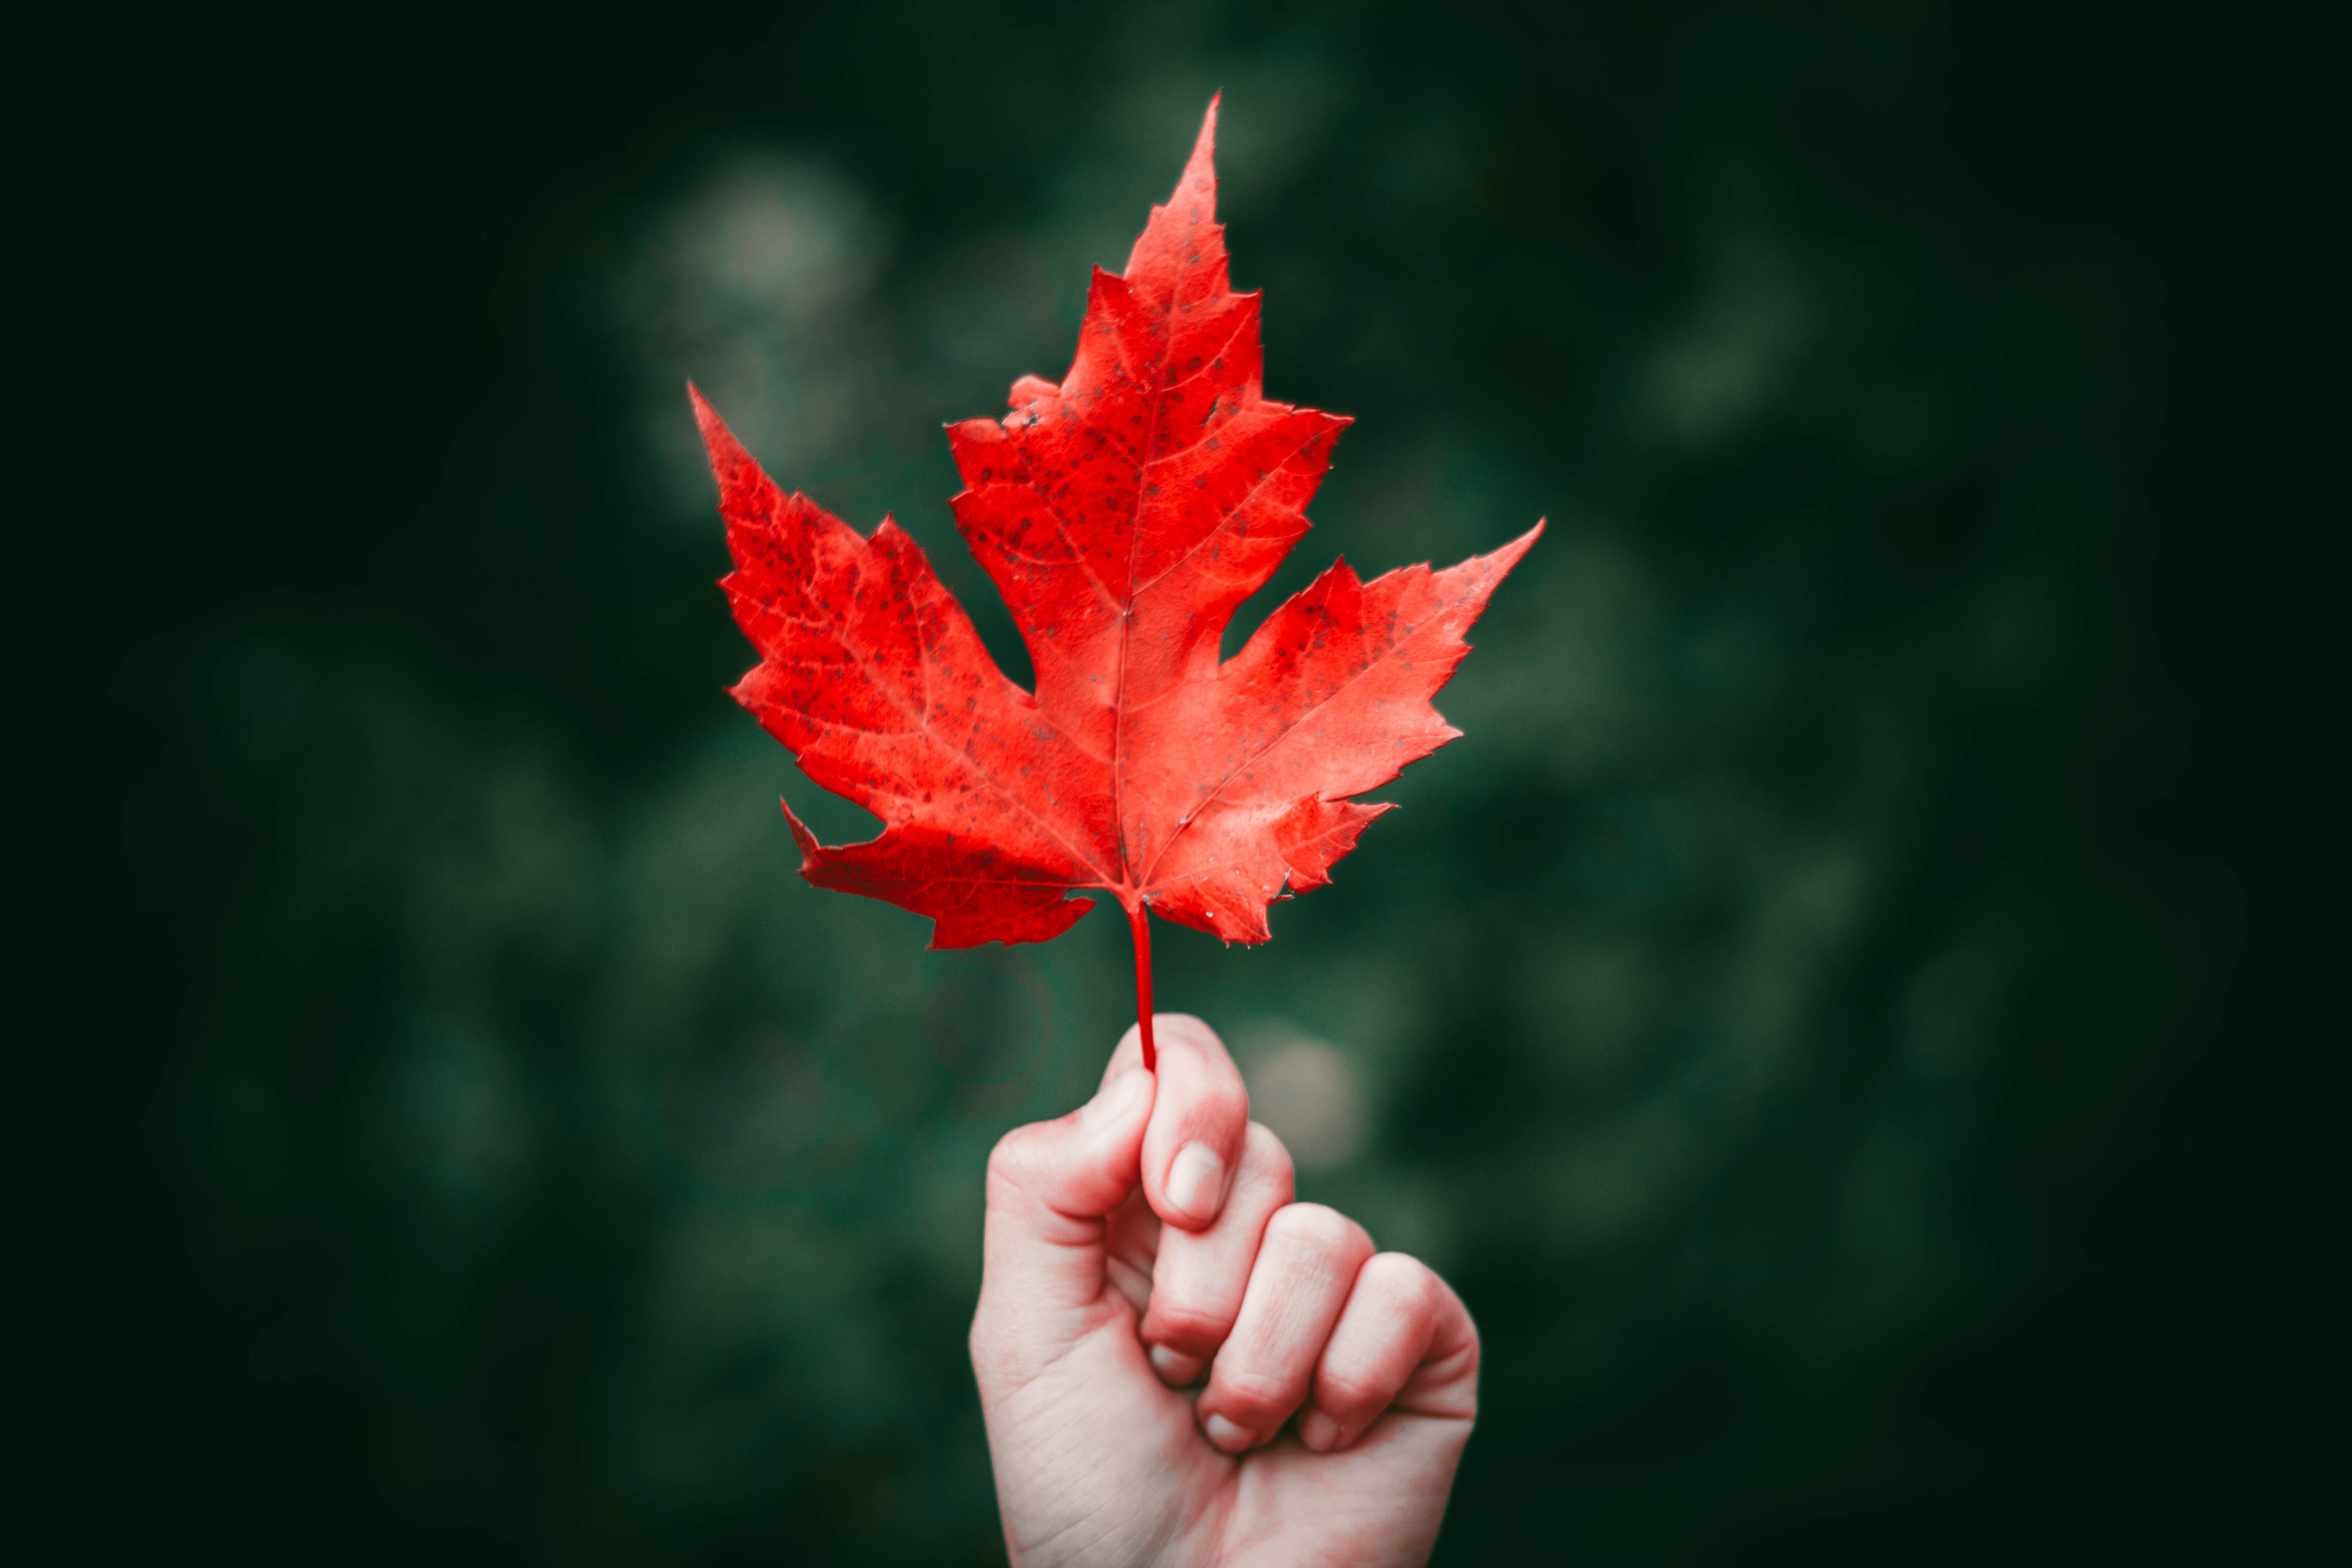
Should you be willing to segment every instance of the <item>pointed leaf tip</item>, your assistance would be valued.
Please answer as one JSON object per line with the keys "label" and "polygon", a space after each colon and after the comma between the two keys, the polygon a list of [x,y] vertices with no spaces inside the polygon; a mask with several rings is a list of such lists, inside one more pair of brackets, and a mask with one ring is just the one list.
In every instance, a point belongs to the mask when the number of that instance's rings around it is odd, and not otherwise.
{"label": "pointed leaf tip", "polygon": [[1525,533],[1492,552],[1488,558],[1495,563],[1498,574],[1507,574],[1527,553],[1546,531],[1547,520],[1539,519],[1536,524]]}
{"label": "pointed leaf tip", "polygon": [[1212,159],[1213,154],[1215,133],[1222,94],[1221,90],[1213,95],[1204,113],[1188,164]]}
{"label": "pointed leaf tip", "polygon": [[724,484],[727,468],[749,465],[751,461],[748,453],[729,427],[690,380],[688,388],[698,427],[715,473]]}
{"label": "pointed leaf tip", "polygon": [[803,875],[806,876],[814,868],[817,856],[821,846],[814,835],[792,810],[787,800],[780,796],[780,805],[787,820],[788,827],[796,845],[803,853]]}

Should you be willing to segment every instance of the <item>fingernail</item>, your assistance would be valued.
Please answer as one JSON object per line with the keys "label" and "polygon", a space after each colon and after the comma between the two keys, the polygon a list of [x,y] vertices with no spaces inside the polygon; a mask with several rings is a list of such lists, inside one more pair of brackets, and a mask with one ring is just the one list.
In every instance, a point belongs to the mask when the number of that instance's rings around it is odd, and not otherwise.
{"label": "fingernail", "polygon": [[1309,1448],[1318,1451],[1326,1451],[1336,1444],[1340,1435],[1340,1428],[1331,1417],[1319,1411],[1309,1411],[1299,1422],[1298,1432],[1301,1442]]}
{"label": "fingernail", "polygon": [[1080,1124],[1089,1129],[1119,1120],[1149,1088],[1151,1075],[1134,1068],[1104,1085],[1080,1110]]}
{"label": "fingernail", "polygon": [[1177,1352],[1163,1345],[1152,1345],[1148,1348],[1148,1360],[1167,1382],[1180,1385],[1190,1383],[1196,1377],[1202,1364],[1198,1358]]}
{"label": "fingernail", "polygon": [[1253,1436],[1248,1430],[1220,1415],[1212,1415],[1204,1419],[1203,1431],[1213,1446],[1227,1453],[1238,1453],[1249,1447]]}
{"label": "fingernail", "polygon": [[1188,1217],[1203,1222],[1213,1218],[1222,1201],[1224,1163],[1218,1154],[1203,1143],[1192,1142],[1181,1149],[1170,1166],[1164,1190],[1171,1206]]}

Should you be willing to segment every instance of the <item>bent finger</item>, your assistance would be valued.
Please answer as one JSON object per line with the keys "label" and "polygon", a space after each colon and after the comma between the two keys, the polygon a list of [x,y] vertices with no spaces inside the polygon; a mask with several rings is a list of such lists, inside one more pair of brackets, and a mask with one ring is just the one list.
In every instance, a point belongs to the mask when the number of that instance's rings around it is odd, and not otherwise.
{"label": "bent finger", "polygon": [[1309,1448],[1324,1452],[1351,1444],[1387,1410],[1468,1421],[1475,1416],[1479,1342],[1475,1325],[1458,1297],[1442,1279],[1418,1260],[1402,1253],[1382,1253],[1365,1262],[1318,1361],[1313,1382],[1311,1405],[1298,1418],[1299,1440]]}
{"label": "bent finger", "polygon": [[1267,1221],[1294,1198],[1294,1172],[1289,1154],[1271,1130],[1255,1122],[1248,1124],[1241,1161],[1220,1215],[1207,1228],[1195,1232],[1169,1227],[1158,1234],[1148,1310],[1139,1330],[1154,1369],[1173,1387],[1192,1384],[1225,1341],[1239,1315]]}
{"label": "bent finger", "polygon": [[1374,1251],[1370,1237],[1355,1222],[1319,1204],[1292,1204],[1269,1219],[1234,1329],[1218,1352],[1195,1412],[1209,1440],[1225,1453],[1238,1453],[1270,1439],[1307,1396],[1318,1360],[1351,1291],[1356,1274]]}
{"label": "bent finger", "polygon": [[[1151,1207],[1169,1226],[1197,1231],[1213,1223],[1222,1208],[1242,1152],[1246,1131],[1248,1097],[1240,1074],[1215,1032],[1199,1018],[1181,1014],[1156,1014],[1157,1083],[1153,1112],[1142,1149],[1142,1184]],[[1106,1071],[1106,1079],[1140,1064],[1139,1031],[1130,1026]]]}

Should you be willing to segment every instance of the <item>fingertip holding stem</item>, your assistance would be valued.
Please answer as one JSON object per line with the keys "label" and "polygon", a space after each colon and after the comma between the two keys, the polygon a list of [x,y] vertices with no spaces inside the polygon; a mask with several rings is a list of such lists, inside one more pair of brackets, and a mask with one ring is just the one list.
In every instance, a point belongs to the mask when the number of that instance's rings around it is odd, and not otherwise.
{"label": "fingertip holding stem", "polygon": [[1149,1090],[1151,1081],[1150,1074],[1129,1069],[1102,1086],[1095,1097],[1079,1109],[1080,1126],[1092,1130],[1120,1121]]}
{"label": "fingertip holding stem", "polygon": [[1171,1163],[1163,1186],[1168,1204],[1186,1218],[1204,1226],[1213,1221],[1222,1206],[1225,1190],[1225,1163],[1216,1152],[1204,1142],[1195,1142],[1183,1146]]}

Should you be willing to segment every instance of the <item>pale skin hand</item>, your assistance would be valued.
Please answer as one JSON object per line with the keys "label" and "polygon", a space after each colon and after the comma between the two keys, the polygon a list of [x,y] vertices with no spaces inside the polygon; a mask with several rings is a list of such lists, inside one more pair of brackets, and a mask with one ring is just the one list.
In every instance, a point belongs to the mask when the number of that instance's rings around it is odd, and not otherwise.
{"label": "pale skin hand", "polygon": [[1066,1117],[1008,1133],[989,1162],[984,1280],[971,1338],[1009,1553],[1014,1564],[1327,1564],[1357,1568],[1423,1563],[1432,1548],[1475,1412],[1480,1343],[1466,1310],[1444,1282],[1413,1258],[1376,1251],[1362,1228],[1327,1206],[1294,1203],[1291,1161],[1271,1131],[1247,1121],[1247,1092],[1218,1037],[1190,1016],[1157,1015],[1158,1075],[1143,1073],[1136,1029],[1119,1044],[1094,1100]]}

